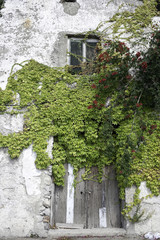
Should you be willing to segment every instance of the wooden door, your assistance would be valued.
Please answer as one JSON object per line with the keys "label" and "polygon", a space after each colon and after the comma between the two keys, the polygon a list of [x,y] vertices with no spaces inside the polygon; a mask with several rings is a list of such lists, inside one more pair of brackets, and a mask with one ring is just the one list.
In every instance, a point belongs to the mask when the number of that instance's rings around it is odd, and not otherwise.
{"label": "wooden door", "polygon": [[73,182],[74,178],[73,174],[73,170],[71,166],[66,164],[65,187],[61,187],[55,186],[54,192],[53,207],[53,217],[52,221],[55,225],[70,226],[72,225],[73,228],[77,226],[82,226],[85,228],[121,227],[121,219],[119,198],[118,191],[117,183],[115,177],[115,172],[113,167],[104,167],[104,176],[102,183],[95,182],[95,177],[98,173],[97,167],[93,167],[91,173],[90,178],[91,180],[82,181],[81,176],[84,172],[84,168],[79,171],[77,179],[78,183],[75,189],[73,186]]}

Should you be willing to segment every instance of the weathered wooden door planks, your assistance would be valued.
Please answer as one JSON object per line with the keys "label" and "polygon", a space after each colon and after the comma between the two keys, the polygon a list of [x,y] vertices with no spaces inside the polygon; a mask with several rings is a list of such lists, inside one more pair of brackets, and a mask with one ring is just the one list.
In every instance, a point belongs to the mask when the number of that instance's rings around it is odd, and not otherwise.
{"label": "weathered wooden door planks", "polygon": [[115,177],[115,172],[113,167],[104,167],[104,175],[102,183],[95,182],[95,176],[97,175],[98,171],[96,167],[93,167],[90,176],[91,180],[82,181],[81,176],[85,170],[81,169],[78,173],[77,179],[78,183],[75,189],[73,187],[73,171],[71,166],[66,164],[65,166],[66,170],[65,181],[65,187],[59,187],[55,186],[54,196],[53,203],[53,222],[56,226],[57,223],[83,224],[84,228],[89,228],[112,227],[121,227],[121,222],[120,205],[119,200],[117,183]]}

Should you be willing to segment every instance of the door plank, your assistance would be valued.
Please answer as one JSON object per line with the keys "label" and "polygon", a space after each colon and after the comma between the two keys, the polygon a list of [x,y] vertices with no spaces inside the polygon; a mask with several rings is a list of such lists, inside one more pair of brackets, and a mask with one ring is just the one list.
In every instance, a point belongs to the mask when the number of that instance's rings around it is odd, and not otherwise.
{"label": "door plank", "polygon": [[[119,197],[118,186],[116,180],[116,176],[114,168],[111,166],[106,166],[104,169],[104,175],[102,181],[102,183],[98,183],[95,179],[97,179],[93,177],[99,173],[97,167],[92,167],[90,177],[95,180],[90,180],[82,181],[81,176],[85,171],[85,169],[80,169],[77,176],[77,185],[74,191],[74,201],[72,205],[72,200],[70,203],[74,209],[73,224],[79,224],[85,228],[89,228],[110,227],[112,228],[121,227],[121,218]],[[54,211],[53,215],[54,219],[54,223],[67,223],[67,219],[66,215],[67,211],[67,197],[68,175],[68,166],[66,163],[65,167],[66,171],[65,180],[65,186],[61,187],[55,186],[54,197],[54,205],[53,209]]]}
{"label": "door plank", "polygon": [[81,175],[85,173],[85,169],[83,168],[84,169],[80,169],[77,176],[77,182],[78,182],[75,189],[74,206],[74,223],[79,224],[83,224],[85,228],[86,226],[86,203],[85,196],[85,181],[82,181]]}
{"label": "door plank", "polygon": [[[99,226],[99,209],[102,208],[102,184],[101,184],[96,181],[89,180],[85,183],[87,184],[86,190],[87,200],[88,209],[87,207],[87,228],[98,228]],[[98,174],[98,170],[97,167],[93,167],[91,172],[91,176],[97,175]]]}
{"label": "door plank", "polygon": [[66,172],[64,179],[64,187],[55,185],[54,201],[55,207],[54,206],[55,212],[54,216],[55,220],[54,218],[55,223],[66,223],[66,203],[67,191],[68,175],[67,177],[68,173],[68,166],[69,165],[65,164],[65,168]]}
{"label": "door plank", "polygon": [[121,226],[121,218],[120,205],[119,196],[118,185],[116,179],[116,175],[115,170],[113,166],[108,166],[110,167],[106,167],[106,173],[108,176],[108,180],[106,186],[106,192],[107,196],[106,197],[107,215],[107,226],[110,227],[115,227],[120,228]]}

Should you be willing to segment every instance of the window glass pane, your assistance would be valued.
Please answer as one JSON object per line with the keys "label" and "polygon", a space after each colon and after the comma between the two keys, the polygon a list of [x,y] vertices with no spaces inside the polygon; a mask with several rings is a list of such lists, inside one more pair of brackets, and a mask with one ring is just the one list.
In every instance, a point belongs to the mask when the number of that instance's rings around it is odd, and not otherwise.
{"label": "window glass pane", "polygon": [[71,48],[70,53],[71,51],[71,57],[70,64],[73,65],[80,65],[80,63],[82,60],[82,41],[78,40],[80,41],[76,40],[71,40]]}
{"label": "window glass pane", "polygon": [[157,0],[157,10],[160,11],[160,0]]}
{"label": "window glass pane", "polygon": [[94,60],[96,56],[96,52],[97,54],[96,50],[97,42],[87,42],[86,45],[86,54],[87,62],[90,60]]}
{"label": "window glass pane", "polygon": [[0,0],[0,9],[3,7],[4,1],[5,0]]}

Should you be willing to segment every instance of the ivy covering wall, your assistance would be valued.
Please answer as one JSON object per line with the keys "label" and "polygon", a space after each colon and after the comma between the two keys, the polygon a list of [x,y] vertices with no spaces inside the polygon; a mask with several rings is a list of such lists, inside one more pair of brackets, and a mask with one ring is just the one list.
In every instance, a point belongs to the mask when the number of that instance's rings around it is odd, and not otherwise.
{"label": "ivy covering wall", "polygon": [[[70,163],[74,166],[74,172],[76,173],[80,167],[85,167],[98,166],[100,172],[105,164],[108,164],[112,161],[104,154],[105,146],[105,141],[102,133],[102,126],[105,108],[98,111],[90,111],[87,107],[91,102],[95,94],[90,86],[92,80],[84,76],[77,78],[68,73],[67,71],[59,69],[53,69],[31,60],[18,71],[9,77],[6,90],[0,92],[1,102],[1,111],[7,111],[6,105],[16,104],[12,111],[8,114],[14,114],[18,113],[20,109],[24,110],[24,119],[25,119],[23,132],[16,133],[5,136],[0,136],[1,147],[8,147],[8,152],[13,159],[18,157],[23,149],[28,147],[31,144],[33,144],[33,150],[37,153],[36,166],[40,169],[44,169],[52,163],[54,180],[57,185],[63,185],[63,175],[65,174],[64,165],[66,161]],[[53,159],[49,158],[46,152],[47,142],[50,136],[54,136]],[[17,93],[19,94],[20,104],[17,105]]]}
{"label": "ivy covering wall", "polygon": [[[15,72],[13,67],[5,90],[0,90],[0,107],[1,113],[16,114],[20,112],[24,114],[24,124],[22,132],[10,134],[7,136],[0,135],[0,147],[7,148],[12,159],[18,158],[22,150],[33,144],[33,150],[37,153],[36,164],[37,168],[43,169],[52,164],[54,182],[58,185],[64,185],[63,177],[65,174],[64,163],[67,162],[73,164],[75,177],[80,168],[85,167],[87,173],[82,176],[85,181],[87,174],[92,166],[97,166],[99,171],[97,179],[100,183],[103,172],[103,167],[107,165],[113,164],[116,170],[118,183],[120,190],[120,196],[123,200],[125,196],[125,188],[135,185],[137,189],[142,181],[146,181],[148,187],[151,191],[153,195],[158,196],[160,192],[160,120],[159,116],[160,102],[160,73],[159,67],[160,61],[159,57],[160,53],[160,30],[153,26],[150,34],[149,32],[148,50],[144,51],[132,52],[125,43],[116,39],[112,40],[104,38],[105,31],[100,34],[104,42],[99,47],[99,54],[96,60],[92,64],[92,74],[88,75],[72,75],[68,72],[68,68],[60,69],[55,69],[31,60],[24,63],[20,64],[21,69]],[[151,24],[152,17],[156,15],[156,8],[155,1],[150,1],[144,0],[143,5],[136,8],[133,13],[126,12],[116,15],[109,21],[113,22],[113,33],[116,34],[118,29],[123,25],[126,32],[131,33],[130,37],[125,40],[130,40],[134,37],[140,37],[143,31],[143,28]],[[124,214],[132,221],[139,218],[131,219],[128,214],[131,208],[142,201],[138,197],[138,189],[133,203],[124,210]],[[46,151],[49,137],[54,137],[53,152],[53,160],[49,157]],[[7,107],[12,105],[13,107],[12,112]]]}

